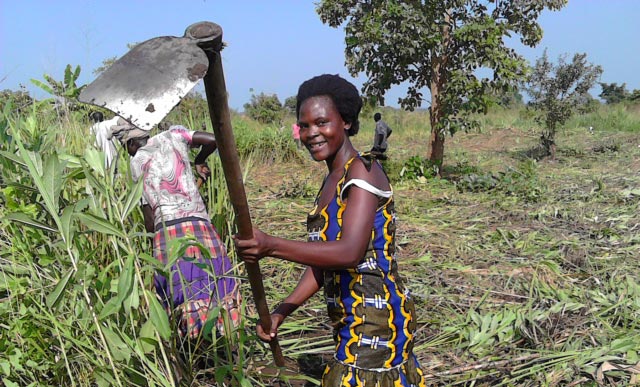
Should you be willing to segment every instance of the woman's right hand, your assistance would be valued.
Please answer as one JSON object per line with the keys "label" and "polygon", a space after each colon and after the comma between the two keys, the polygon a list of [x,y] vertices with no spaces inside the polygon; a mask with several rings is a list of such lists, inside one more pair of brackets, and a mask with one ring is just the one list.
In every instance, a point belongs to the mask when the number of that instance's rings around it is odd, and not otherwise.
{"label": "woman's right hand", "polygon": [[277,336],[278,327],[280,326],[285,318],[282,314],[273,312],[271,315],[271,328],[269,332],[266,332],[262,324],[259,320],[256,329],[258,337],[263,341],[268,342]]}
{"label": "woman's right hand", "polygon": [[253,239],[240,239],[238,235],[233,235],[233,241],[235,245],[237,253],[242,260],[249,263],[256,263],[263,257],[268,255],[270,251],[269,242],[269,236],[258,229],[254,227],[253,230]]}

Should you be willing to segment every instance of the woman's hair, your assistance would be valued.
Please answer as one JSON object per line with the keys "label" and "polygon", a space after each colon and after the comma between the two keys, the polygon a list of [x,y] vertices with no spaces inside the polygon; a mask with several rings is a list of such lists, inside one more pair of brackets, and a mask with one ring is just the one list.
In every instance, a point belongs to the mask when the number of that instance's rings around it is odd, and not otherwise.
{"label": "woman's hair", "polygon": [[300,108],[303,102],[310,97],[321,96],[326,96],[330,97],[344,121],[351,124],[347,134],[351,137],[359,132],[359,121],[358,117],[362,106],[362,100],[357,89],[353,84],[337,75],[324,74],[319,76],[314,77],[302,83],[298,90],[296,104],[296,117],[299,117]]}
{"label": "woman's hair", "polygon": [[89,116],[94,122],[102,122],[104,119],[104,117],[102,113],[98,111],[94,111],[90,113]]}

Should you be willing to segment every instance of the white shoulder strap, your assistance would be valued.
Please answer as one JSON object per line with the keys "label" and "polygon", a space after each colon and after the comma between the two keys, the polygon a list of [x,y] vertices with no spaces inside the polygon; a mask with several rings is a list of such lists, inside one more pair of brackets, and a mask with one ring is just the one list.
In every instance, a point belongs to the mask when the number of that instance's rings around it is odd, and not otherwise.
{"label": "white shoulder strap", "polygon": [[388,198],[392,196],[393,191],[388,191],[380,190],[379,188],[375,187],[366,181],[361,179],[351,179],[343,186],[340,199],[343,200],[343,195],[347,188],[351,185],[355,185],[362,189],[367,191],[377,196],[384,198]]}

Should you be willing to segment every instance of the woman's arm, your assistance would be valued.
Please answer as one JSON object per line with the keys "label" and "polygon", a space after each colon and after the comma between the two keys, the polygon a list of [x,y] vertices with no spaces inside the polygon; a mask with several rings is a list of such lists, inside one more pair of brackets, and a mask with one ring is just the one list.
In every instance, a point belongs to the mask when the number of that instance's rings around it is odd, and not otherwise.
{"label": "woman's arm", "polygon": [[263,340],[267,341],[276,336],[278,328],[287,317],[306,301],[322,287],[324,279],[324,274],[322,270],[315,268],[307,267],[293,292],[271,313],[271,330],[267,334],[259,322],[257,329],[258,336]]}
{"label": "woman's arm", "polygon": [[200,152],[196,156],[194,160],[196,171],[200,177],[206,180],[210,175],[210,170],[206,164],[206,160],[217,148],[215,137],[212,133],[197,131],[193,133],[191,146],[196,147],[200,146],[201,148]]}
{"label": "woman's arm", "polygon": [[[269,256],[323,269],[338,269],[355,267],[363,257],[370,240],[376,211],[378,204],[378,196],[356,186],[350,186],[347,203],[343,218],[343,226],[340,240],[328,242],[308,242],[294,241],[271,236],[254,228],[254,239],[246,240],[235,239],[236,246],[239,254],[245,261],[254,262],[265,256]],[[363,164],[359,162],[351,166],[349,177],[366,180],[371,184],[382,189],[388,189],[388,181],[381,170],[377,167],[367,171]]]}
{"label": "woman's arm", "polygon": [[149,233],[153,233],[155,230],[154,220],[153,213],[151,208],[149,204],[145,204],[142,206],[143,218],[144,218],[145,230]]}
{"label": "woman's arm", "polygon": [[199,131],[195,131],[192,137],[192,147],[201,147],[201,150],[195,158],[194,162],[196,165],[200,164],[204,164],[209,155],[211,155],[217,148],[217,144],[213,133]]}

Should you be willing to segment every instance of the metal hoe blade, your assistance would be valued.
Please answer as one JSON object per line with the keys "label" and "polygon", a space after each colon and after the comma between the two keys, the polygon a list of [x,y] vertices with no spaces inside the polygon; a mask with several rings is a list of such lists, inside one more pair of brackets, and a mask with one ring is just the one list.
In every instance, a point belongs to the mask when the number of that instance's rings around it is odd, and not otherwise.
{"label": "metal hoe blade", "polygon": [[206,74],[209,64],[206,53],[189,38],[168,36],[151,39],[137,45],[114,63],[82,91],[79,97],[80,101],[109,109],[144,130],[149,130],[161,121],[178,103]]}

